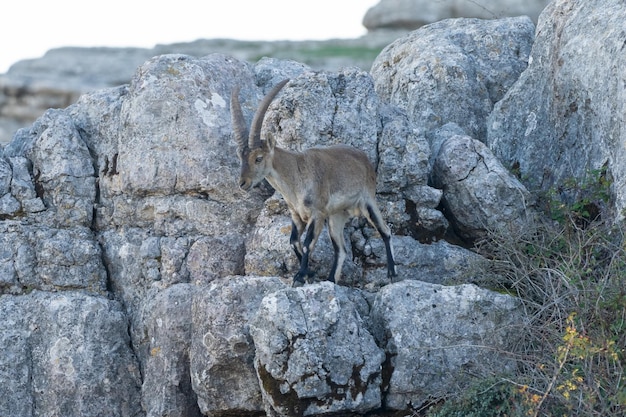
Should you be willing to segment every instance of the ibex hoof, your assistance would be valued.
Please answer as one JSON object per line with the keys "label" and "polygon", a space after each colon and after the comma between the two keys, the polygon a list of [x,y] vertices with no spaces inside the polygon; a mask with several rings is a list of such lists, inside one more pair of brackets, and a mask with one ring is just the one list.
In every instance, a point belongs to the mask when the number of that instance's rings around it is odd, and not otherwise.
{"label": "ibex hoof", "polygon": [[396,271],[395,270],[393,271],[388,271],[388,278],[389,278],[391,283],[395,282],[398,275]]}
{"label": "ibex hoof", "polygon": [[292,281],[292,288],[295,288],[304,286],[305,282],[301,280],[297,280],[294,279],[293,283]]}

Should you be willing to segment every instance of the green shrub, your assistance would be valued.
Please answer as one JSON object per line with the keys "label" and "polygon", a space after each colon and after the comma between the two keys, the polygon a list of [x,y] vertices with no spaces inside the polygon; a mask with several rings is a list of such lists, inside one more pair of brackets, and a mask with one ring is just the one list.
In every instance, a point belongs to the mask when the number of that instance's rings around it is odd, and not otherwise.
{"label": "green shrub", "polygon": [[528,409],[524,403],[525,401],[524,390],[508,381],[493,379],[487,379],[479,382],[460,397],[447,399],[443,404],[431,407],[427,413],[427,417],[507,417],[526,416]]}

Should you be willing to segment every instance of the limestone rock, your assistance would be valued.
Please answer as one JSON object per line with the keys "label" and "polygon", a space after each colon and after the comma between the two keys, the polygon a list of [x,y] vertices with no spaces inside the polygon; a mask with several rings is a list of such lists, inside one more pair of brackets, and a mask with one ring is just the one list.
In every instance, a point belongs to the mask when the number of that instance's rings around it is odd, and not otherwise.
{"label": "limestone rock", "polygon": [[337,73],[321,72],[308,74],[296,78],[282,90],[267,111],[262,136],[272,135],[276,140],[278,146],[293,150],[301,150],[316,146],[326,146],[339,143],[356,146],[367,154],[371,162],[376,166],[378,162],[377,147],[377,136],[380,126],[378,114],[379,101],[375,93],[373,80],[368,73],[357,68],[348,68]]}
{"label": "limestone rock", "polygon": [[106,273],[101,258],[101,250],[92,232],[88,228],[59,229],[43,226],[26,225],[16,221],[0,221],[0,293],[6,292],[18,294],[36,289],[45,290],[55,290],[82,289],[94,294],[103,294],[106,289]]}
{"label": "limestone rock", "polygon": [[530,194],[522,184],[507,170],[499,162],[485,144],[468,136],[452,135],[441,144],[436,155],[432,173],[434,186],[443,189],[443,204],[457,234],[468,241],[473,241],[485,236],[488,231],[493,231],[499,228],[513,233],[523,227],[529,219],[532,202]]}
{"label": "limestone rock", "polygon": [[506,352],[509,344],[515,342],[516,326],[523,326],[521,303],[513,297],[492,292],[468,284],[449,287],[417,281],[403,281],[383,288],[377,295],[371,311],[372,329],[374,335],[387,354],[386,371],[387,378],[384,382],[385,404],[389,409],[403,410],[410,406],[418,408],[429,399],[445,397],[448,393],[461,391],[473,379],[495,368],[499,372],[514,371],[514,360],[499,352]]}
{"label": "limestone rock", "polygon": [[3,318],[0,328],[0,378],[3,382],[0,388],[0,415],[20,415],[109,416],[132,417],[142,415],[140,404],[140,375],[138,363],[132,352],[127,328],[128,324],[120,304],[100,296],[93,296],[78,292],[68,291],[56,294],[47,292],[34,291],[28,295],[0,295],[0,313]]}
{"label": "limestone rock", "polygon": [[[541,15],[537,29],[538,35],[533,48],[528,68],[503,99],[498,103],[489,119],[487,142],[494,153],[507,167],[516,169],[530,190],[558,190],[568,181],[589,182],[594,178],[592,172],[604,170],[607,181],[612,181],[613,206],[616,216],[623,219],[626,202],[626,149],[623,145],[626,140],[624,129],[626,115],[624,111],[623,76],[626,65],[623,49],[623,34],[626,29],[626,10],[620,1],[567,1],[559,0],[551,3]],[[581,195],[568,195],[565,191],[561,197],[567,203],[574,203]]]}
{"label": "limestone rock", "polygon": [[411,122],[422,130],[427,137],[430,132],[446,123],[453,122],[462,127],[468,135],[484,141],[486,137],[486,120],[495,103],[500,100],[526,67],[534,35],[534,25],[527,16],[489,21],[474,19],[449,19],[425,26],[393,42],[384,49],[373,63],[371,73],[375,81],[375,88],[382,101],[395,105],[405,110]]}
{"label": "limestone rock", "polygon": [[143,312],[143,330],[147,338],[139,349],[141,361],[143,365],[142,403],[146,416],[153,417],[159,416],[180,417],[201,417],[196,392],[192,389],[190,361],[192,337],[192,301],[196,287],[188,284],[177,284],[146,299]]}
{"label": "limestone rock", "polygon": [[249,331],[249,324],[256,313],[263,298],[271,293],[284,289],[285,285],[278,278],[260,277],[228,277],[212,282],[209,286],[200,288],[193,297],[192,314],[193,333],[191,339],[191,380],[195,391],[198,395],[198,404],[204,416],[239,415],[260,413],[264,410],[261,392],[254,367],[255,347]]}
{"label": "limestone rock", "polygon": [[[441,240],[428,244],[421,243],[408,236],[395,236],[392,240],[398,272],[398,276],[394,282],[406,280],[415,280],[437,284],[450,285],[475,282],[480,278],[481,273],[488,265],[488,260],[474,252]],[[380,260],[384,260],[384,244],[375,240],[371,240],[368,248],[372,256],[366,259],[366,263],[372,263],[365,268],[362,280],[352,285],[371,291],[375,291],[391,283],[386,274],[386,269],[380,264]]]}
{"label": "limestone rock", "polygon": [[298,288],[281,290],[266,296],[263,300],[256,316],[250,323],[250,330],[256,349],[254,363],[262,390],[267,415],[287,416],[324,414],[342,411],[363,413],[379,407],[381,400],[380,387],[383,353],[374,342],[372,335],[364,328],[358,305],[358,294],[351,295],[349,289],[327,282]]}

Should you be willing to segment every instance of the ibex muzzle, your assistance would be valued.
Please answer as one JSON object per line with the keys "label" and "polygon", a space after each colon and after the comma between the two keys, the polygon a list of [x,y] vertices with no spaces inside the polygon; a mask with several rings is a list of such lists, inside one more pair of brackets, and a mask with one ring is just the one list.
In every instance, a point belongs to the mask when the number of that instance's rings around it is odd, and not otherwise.
{"label": "ibex muzzle", "polygon": [[[385,244],[386,249],[388,276],[392,279],[397,276],[391,243],[391,231],[383,220],[375,199],[376,173],[365,153],[353,147],[342,145],[310,148],[302,152],[293,152],[277,147],[273,138],[261,141],[261,128],[265,114],[271,102],[289,80],[279,82],[264,98],[255,113],[250,130],[247,129],[239,101],[239,87],[235,88],[231,97],[231,114],[235,139],[241,164],[240,188],[247,191],[265,179],[282,194],[289,208],[292,219],[291,245],[300,262],[300,268],[294,279],[294,285],[301,285],[311,273],[308,267],[309,257],[326,222],[335,253],[334,261],[328,279],[333,282],[339,279],[346,254],[343,230],[348,218],[362,215],[378,230]],[[300,236],[307,230],[303,244]]]}

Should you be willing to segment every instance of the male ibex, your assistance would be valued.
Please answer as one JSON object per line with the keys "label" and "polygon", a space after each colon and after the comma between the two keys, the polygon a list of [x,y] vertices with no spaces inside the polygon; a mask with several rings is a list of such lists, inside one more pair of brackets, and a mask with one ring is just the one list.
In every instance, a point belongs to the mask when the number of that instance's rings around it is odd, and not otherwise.
{"label": "male ibex", "polygon": [[[340,145],[312,148],[300,153],[278,148],[273,137],[261,141],[261,129],[265,113],[273,99],[289,80],[284,80],[275,86],[263,99],[256,112],[249,133],[245,123],[239,100],[239,86],[234,89],[231,99],[231,117],[241,165],[240,187],[247,191],[265,179],[282,194],[290,210],[292,221],[290,242],[300,263],[300,267],[292,282],[294,286],[303,284],[306,276],[312,275],[308,268],[309,257],[326,222],[335,253],[334,261],[327,280],[334,282],[340,277],[342,265],[346,256],[343,232],[345,224],[350,217],[363,216],[378,230],[384,242],[386,249],[388,276],[393,279],[396,275],[393,253],[390,240],[391,236],[390,230],[383,220],[375,199],[376,173],[364,152],[350,146]],[[302,246],[301,237],[306,228],[307,232]]]}

